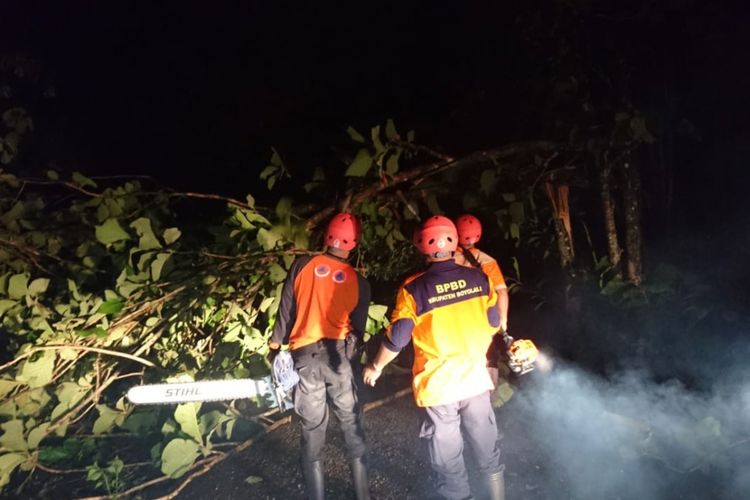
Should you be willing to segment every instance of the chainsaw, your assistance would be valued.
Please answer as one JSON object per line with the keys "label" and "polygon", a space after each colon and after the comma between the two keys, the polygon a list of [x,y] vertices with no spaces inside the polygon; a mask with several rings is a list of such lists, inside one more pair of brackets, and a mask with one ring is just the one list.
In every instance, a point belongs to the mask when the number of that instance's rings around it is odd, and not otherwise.
{"label": "chainsaw", "polygon": [[282,411],[290,410],[294,405],[291,396],[291,392],[299,380],[299,376],[294,369],[293,359],[288,351],[280,351],[273,361],[271,375],[258,379],[207,380],[203,381],[159,384],[150,384],[132,387],[127,394],[128,400],[134,404],[163,404],[230,400],[246,398],[259,398],[265,401],[271,407],[277,407]]}
{"label": "chainsaw", "polygon": [[536,362],[539,352],[535,344],[530,339],[514,339],[506,331],[501,334],[506,347],[507,361],[509,367],[512,372],[518,375],[522,375],[534,370]]}

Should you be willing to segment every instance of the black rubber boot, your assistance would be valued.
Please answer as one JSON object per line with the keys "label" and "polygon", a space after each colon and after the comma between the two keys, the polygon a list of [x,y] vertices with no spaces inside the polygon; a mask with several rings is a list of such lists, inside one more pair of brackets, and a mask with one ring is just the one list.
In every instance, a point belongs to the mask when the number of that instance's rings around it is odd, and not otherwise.
{"label": "black rubber boot", "polygon": [[370,500],[369,481],[369,477],[367,465],[364,458],[360,457],[350,461],[353,483],[355,494],[357,500]]}
{"label": "black rubber boot", "polygon": [[492,474],[486,475],[483,477],[488,500],[505,500],[505,493],[504,472],[503,471]]}
{"label": "black rubber boot", "polygon": [[313,461],[315,462],[303,463],[302,466],[303,475],[306,483],[307,496],[309,500],[324,500],[324,475],[323,466],[321,461]]}

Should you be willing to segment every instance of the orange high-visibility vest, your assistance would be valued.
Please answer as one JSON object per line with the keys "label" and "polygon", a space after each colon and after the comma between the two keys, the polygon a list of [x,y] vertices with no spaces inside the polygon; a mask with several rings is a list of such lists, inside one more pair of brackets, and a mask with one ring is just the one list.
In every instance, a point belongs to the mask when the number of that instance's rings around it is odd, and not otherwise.
{"label": "orange high-visibility vest", "polygon": [[[452,260],[431,264],[427,271],[413,275],[406,280],[399,290],[391,320],[391,325],[404,318],[414,323],[412,338],[415,356],[413,368],[413,389],[417,405],[423,407],[447,404],[472,397],[492,389],[493,385],[486,367],[486,353],[499,324],[499,316],[496,312],[497,294],[486,275],[478,269],[460,266]],[[494,309],[497,324],[490,324],[490,309]],[[390,326],[386,334],[391,338]]]}
{"label": "orange high-visibility vest", "polygon": [[349,263],[326,254],[310,257],[301,257],[294,262],[285,283],[272,339],[280,343],[288,343],[292,351],[323,339],[344,340],[350,332],[360,336],[364,331],[370,297],[370,288],[365,279],[360,276]]}

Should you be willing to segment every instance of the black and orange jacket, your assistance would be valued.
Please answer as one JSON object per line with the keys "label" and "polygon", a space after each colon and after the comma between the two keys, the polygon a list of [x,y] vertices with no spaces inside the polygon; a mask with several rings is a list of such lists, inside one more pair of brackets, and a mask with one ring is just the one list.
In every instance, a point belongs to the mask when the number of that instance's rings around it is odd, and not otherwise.
{"label": "black and orange jacket", "polygon": [[450,260],[431,264],[426,271],[414,275],[405,280],[398,293],[395,306],[383,345],[392,351],[400,351],[412,339],[414,344],[413,388],[417,406],[426,407],[447,404],[472,397],[492,389],[493,385],[486,367],[486,352],[500,323],[496,292],[488,277],[479,269],[461,266]]}
{"label": "black and orange jacket", "polygon": [[351,333],[362,338],[365,329],[370,298],[370,287],[368,282],[348,263],[329,254],[299,257],[293,262],[283,288],[282,295],[271,340],[280,344],[289,344],[291,351],[323,339],[343,340]]}

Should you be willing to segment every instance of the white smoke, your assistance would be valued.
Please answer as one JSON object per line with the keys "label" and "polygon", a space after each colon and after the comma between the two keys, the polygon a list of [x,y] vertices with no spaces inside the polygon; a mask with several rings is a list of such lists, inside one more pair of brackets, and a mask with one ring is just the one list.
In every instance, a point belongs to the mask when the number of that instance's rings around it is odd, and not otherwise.
{"label": "white smoke", "polygon": [[550,498],[645,500],[680,498],[750,498],[750,467],[746,461],[750,456],[750,364],[731,369],[725,367],[701,390],[688,389],[677,380],[657,383],[644,371],[629,371],[605,378],[559,362],[549,373],[535,373],[524,389],[517,393],[516,408],[527,415],[529,431],[538,438],[544,454],[549,457],[545,489],[553,493]]}

